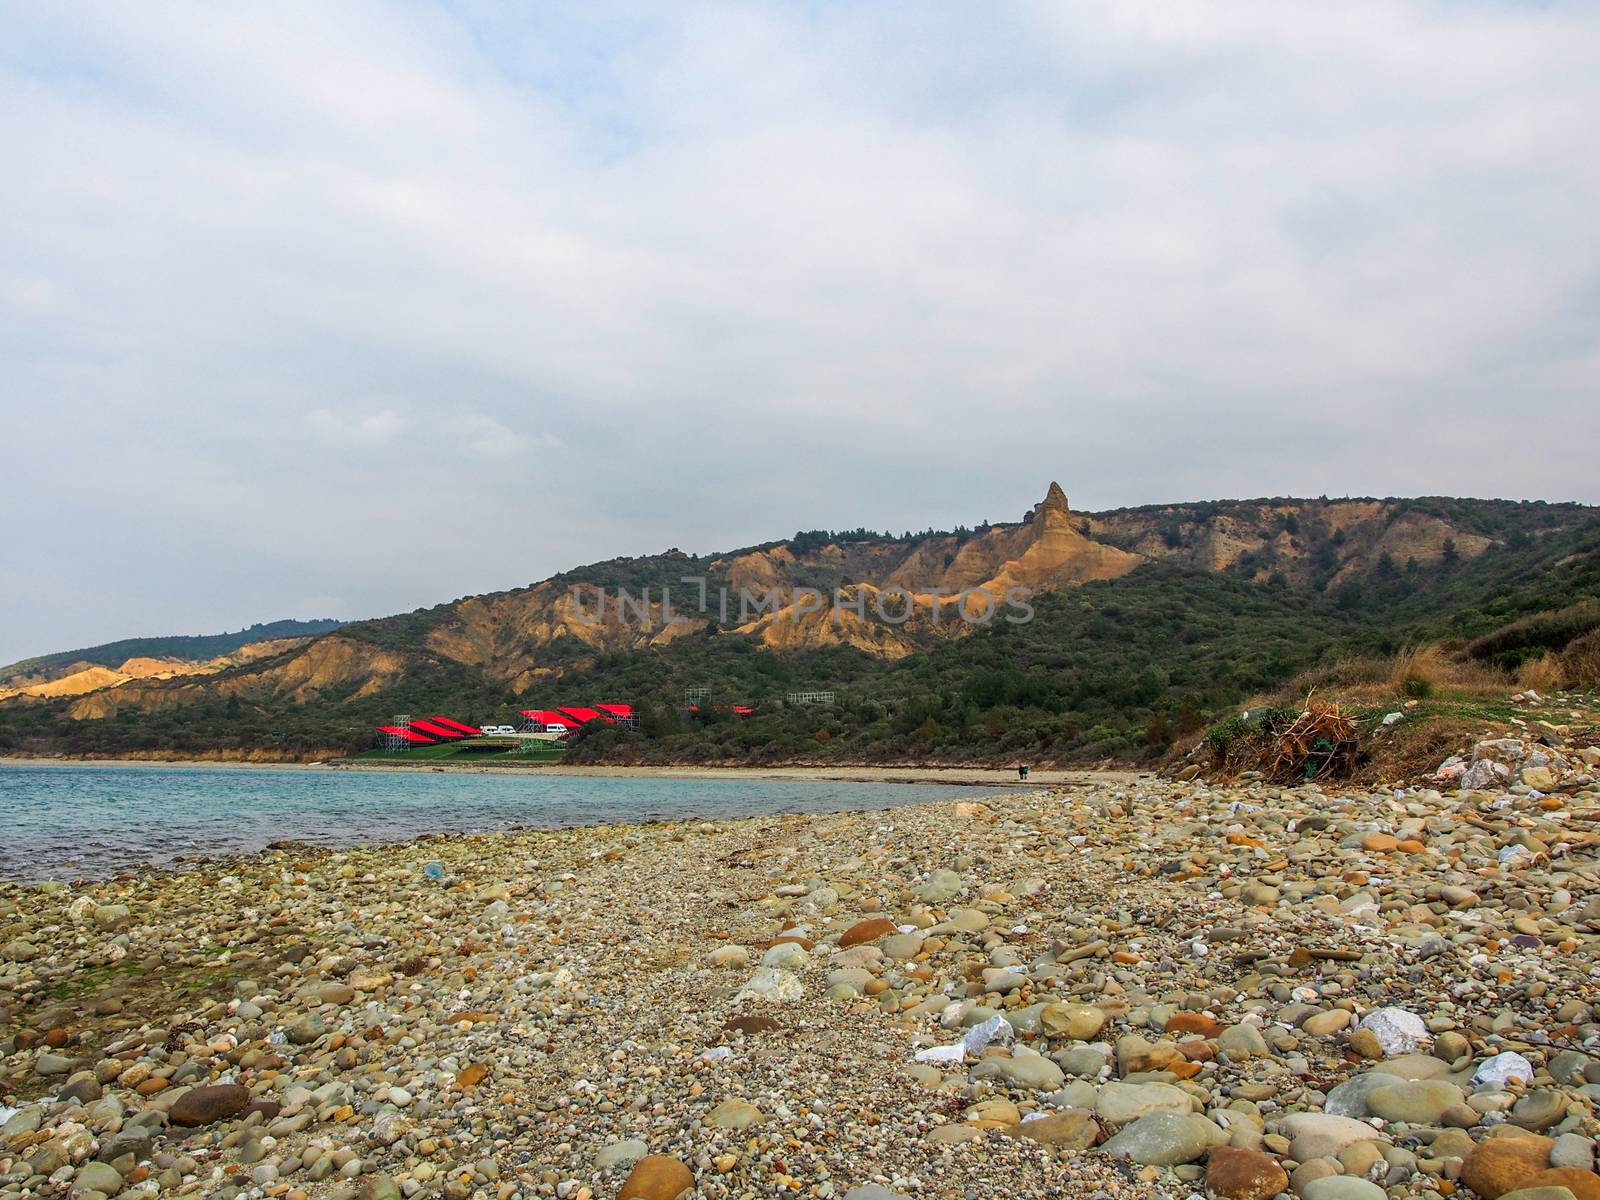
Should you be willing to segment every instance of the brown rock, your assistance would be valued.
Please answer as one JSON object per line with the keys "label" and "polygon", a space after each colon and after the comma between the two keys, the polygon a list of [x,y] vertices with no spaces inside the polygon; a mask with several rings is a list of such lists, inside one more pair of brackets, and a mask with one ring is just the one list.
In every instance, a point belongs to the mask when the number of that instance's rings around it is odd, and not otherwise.
{"label": "brown rock", "polygon": [[1219,1145],[1209,1152],[1205,1177],[1207,1190],[1214,1196],[1227,1200],[1264,1200],[1286,1190],[1289,1184],[1288,1176],[1279,1163],[1269,1154],[1260,1151]]}
{"label": "brown rock", "polygon": [[838,945],[842,948],[846,948],[876,941],[881,938],[898,932],[898,928],[893,921],[885,917],[880,916],[865,919],[852,926],[841,935]]}
{"label": "brown rock", "polygon": [[1048,1145],[1074,1150],[1085,1150],[1094,1145],[1100,1133],[1099,1127],[1089,1112],[1078,1110],[1064,1110],[1044,1117],[1023,1122],[1007,1130],[1010,1134]]}
{"label": "brown rock", "polygon": [[1519,1184],[1520,1188],[1565,1187],[1571,1191],[1577,1200],[1600,1200],[1600,1174],[1574,1167],[1560,1167],[1540,1171]]}
{"label": "brown rock", "polygon": [[1201,1038],[1212,1039],[1218,1036],[1225,1027],[1214,1019],[1201,1013],[1191,1012],[1179,1012],[1168,1021],[1165,1028],[1167,1033],[1180,1033],[1196,1035]]}
{"label": "brown rock", "polygon": [[1136,1073],[1152,1072],[1170,1069],[1173,1064],[1186,1060],[1175,1043],[1164,1041],[1126,1047],[1118,1046],[1119,1061],[1124,1076]]}
{"label": "brown rock", "polygon": [[474,1087],[486,1077],[488,1073],[487,1067],[479,1063],[473,1063],[463,1068],[458,1072],[455,1082],[457,1087],[463,1090],[468,1090]]}
{"label": "brown rock", "polygon": [[43,1044],[51,1048],[59,1048],[64,1046],[68,1043],[70,1036],[65,1028],[57,1027],[49,1030],[43,1036]]}
{"label": "brown rock", "polygon": [[178,1097],[168,1112],[170,1124],[191,1127],[205,1125],[233,1116],[241,1111],[250,1099],[250,1092],[246,1087],[236,1084],[216,1084],[192,1088]]}
{"label": "brown rock", "polygon": [[1460,1180],[1485,1200],[1497,1200],[1503,1193],[1529,1186],[1530,1178],[1545,1171],[1553,1144],[1550,1139],[1540,1136],[1525,1137],[1491,1137],[1477,1144],[1464,1160]]}
{"label": "brown rock", "polygon": [[749,1037],[759,1033],[782,1029],[780,1022],[768,1016],[740,1016],[731,1018],[724,1023],[723,1029],[732,1032],[740,1032]]}
{"label": "brown rock", "polygon": [[1385,1057],[1381,1044],[1373,1031],[1366,1028],[1357,1028],[1350,1034],[1349,1045],[1355,1052],[1365,1058],[1376,1061],[1381,1060]]}
{"label": "brown rock", "polygon": [[624,1183],[617,1200],[673,1200],[694,1187],[695,1181],[689,1169],[677,1159],[661,1155],[649,1155],[638,1162]]}

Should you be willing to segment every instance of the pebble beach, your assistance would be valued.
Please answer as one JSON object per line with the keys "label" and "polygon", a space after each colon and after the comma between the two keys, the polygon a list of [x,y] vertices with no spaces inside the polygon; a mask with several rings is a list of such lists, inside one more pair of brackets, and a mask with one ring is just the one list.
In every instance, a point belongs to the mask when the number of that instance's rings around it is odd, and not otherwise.
{"label": "pebble beach", "polygon": [[0,1200],[37,1196],[516,1200],[520,1198],[1101,1197],[1597,1199],[1600,1121],[1600,752],[1503,743],[1474,750],[1431,786],[1348,789],[1136,777],[863,812],[495,833],[334,850],[301,845],[79,884],[0,885]]}

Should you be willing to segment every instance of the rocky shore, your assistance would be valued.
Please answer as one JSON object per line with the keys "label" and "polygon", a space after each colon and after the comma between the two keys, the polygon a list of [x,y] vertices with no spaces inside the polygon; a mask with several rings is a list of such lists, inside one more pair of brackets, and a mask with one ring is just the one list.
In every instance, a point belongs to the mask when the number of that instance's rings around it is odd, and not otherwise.
{"label": "rocky shore", "polygon": [[1232,1200],[1477,1196],[1487,1200],[1595,1200],[1600,1069],[1600,752],[1512,744],[1479,748],[1433,788],[1354,790],[1138,779],[856,814],[604,827],[440,839],[341,853],[287,844],[256,857],[86,884],[0,889],[0,1196],[447,1198],[619,1197],[1225,1197]]}

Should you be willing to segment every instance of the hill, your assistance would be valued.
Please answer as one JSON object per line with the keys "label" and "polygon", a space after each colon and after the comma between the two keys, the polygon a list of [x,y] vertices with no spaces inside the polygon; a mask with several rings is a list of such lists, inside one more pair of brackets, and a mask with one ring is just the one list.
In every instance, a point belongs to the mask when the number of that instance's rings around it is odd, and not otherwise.
{"label": "hill", "polygon": [[[447,711],[472,722],[506,721],[516,709],[607,700],[631,701],[644,713],[643,731],[580,738],[573,756],[634,761],[984,759],[1072,760],[1150,755],[1252,694],[1340,656],[1389,652],[1422,639],[1486,646],[1500,669],[1550,651],[1552,634],[1495,642],[1495,632],[1600,595],[1600,517],[1589,506],[1462,499],[1268,499],[1188,503],[1079,514],[1056,484],[1017,522],[912,534],[817,530],[726,553],[605,560],[528,586],[346,626],[202,676],[131,679],[80,695],[0,701],[0,750],[104,754],[246,751],[295,756],[361,748],[394,712]],[[789,692],[832,690],[831,706],[786,704]],[[707,688],[707,704],[688,712],[686,688]],[[749,718],[724,714],[733,702],[756,708]]]}
{"label": "hill", "polygon": [[343,622],[332,620],[288,620],[255,625],[235,633],[131,639],[24,660],[0,669],[0,703],[28,704],[94,695],[135,682],[157,682],[213,675],[306,646],[312,637],[339,627]]}
{"label": "hill", "polygon": [[248,645],[285,639],[313,637],[338,628],[345,622],[333,619],[285,620],[256,624],[236,632],[207,635],[187,635],[130,638],[81,649],[65,651],[30,658],[0,667],[0,686],[24,679],[43,683],[89,667],[115,668],[132,660],[153,660],[167,662],[201,662],[231,654]]}

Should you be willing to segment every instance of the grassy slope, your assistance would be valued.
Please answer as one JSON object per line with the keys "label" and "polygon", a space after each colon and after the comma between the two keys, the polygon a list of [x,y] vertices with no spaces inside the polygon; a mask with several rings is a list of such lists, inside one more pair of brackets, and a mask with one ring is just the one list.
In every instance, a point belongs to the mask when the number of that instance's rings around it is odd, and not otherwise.
{"label": "grassy slope", "polygon": [[[1600,521],[1564,519],[1548,530],[1543,507],[1449,501],[1478,507],[1452,517],[1506,536],[1505,544],[1480,557],[1434,568],[1375,570],[1336,591],[1254,582],[1241,571],[1213,574],[1168,563],[1152,564],[1120,579],[1040,597],[1031,624],[990,628],[891,663],[843,647],[785,655],[762,652],[744,638],[723,633],[680,639],[661,649],[591,658],[581,646],[551,648],[561,673],[535,696],[517,697],[455,663],[420,667],[400,693],[361,698],[327,694],[305,707],[232,705],[209,701],[189,708],[89,722],[59,721],[60,704],[0,707],[0,749],[109,753],[170,747],[191,753],[238,745],[274,747],[290,754],[366,748],[372,727],[399,712],[452,714],[470,721],[505,720],[520,706],[617,700],[635,703],[646,717],[641,736],[606,731],[573,746],[574,760],[705,761],[1079,760],[1151,757],[1252,695],[1274,690],[1305,668],[1357,654],[1391,653],[1420,639],[1471,639],[1519,617],[1600,595]],[[677,577],[702,560],[666,555],[604,564],[570,575],[633,587]],[[345,627],[348,635],[407,650],[447,611],[441,608]],[[685,717],[681,697],[687,686],[709,686],[713,702],[756,704],[753,718]],[[786,691],[832,687],[841,699],[832,709],[785,709],[779,702]]]}
{"label": "grassy slope", "polygon": [[176,658],[188,661],[202,661],[232,653],[247,644],[283,638],[314,636],[339,628],[343,623],[333,619],[287,620],[257,624],[239,631],[221,634],[131,638],[82,649],[57,652],[20,661],[0,668],[0,680],[45,671],[79,662],[115,667],[133,657]]}

